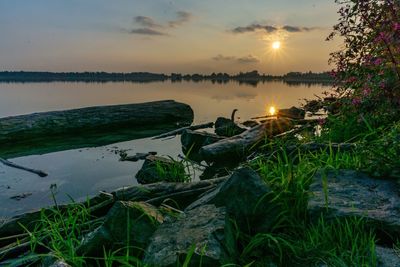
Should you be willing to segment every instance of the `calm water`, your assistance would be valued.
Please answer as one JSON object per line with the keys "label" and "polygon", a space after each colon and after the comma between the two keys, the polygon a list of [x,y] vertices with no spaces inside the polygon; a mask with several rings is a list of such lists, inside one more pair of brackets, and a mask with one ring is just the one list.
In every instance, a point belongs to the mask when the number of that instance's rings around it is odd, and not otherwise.
{"label": "calm water", "polygon": [[[261,83],[256,87],[248,85],[240,85],[235,82],[224,84],[214,84],[210,82],[202,82],[198,83],[188,82],[175,83],[167,82],[156,82],[147,84],[131,83],[13,83],[15,84],[0,83],[0,117],[17,115],[43,111],[56,110],[101,105],[136,103],[158,100],[172,99],[189,104],[193,108],[195,115],[195,123],[202,123],[215,120],[218,116],[229,117],[233,109],[238,108],[237,115],[242,122],[252,117],[264,115],[267,107],[272,106],[283,108],[299,105],[304,98],[313,98],[330,88],[319,85],[306,85],[290,86],[282,82],[273,82]],[[57,198],[59,202],[65,202],[69,199],[68,195],[77,200],[82,200],[89,196],[97,194],[100,190],[111,191],[123,186],[136,185],[135,174],[144,162],[118,162],[119,156],[115,154],[115,149],[130,149],[129,154],[140,152],[156,151],[161,155],[169,155],[176,158],[181,153],[179,138],[174,138],[165,141],[144,139],[129,141],[96,148],[88,148],[58,152],[42,155],[36,155],[12,159],[16,163],[37,169],[41,169],[49,173],[48,177],[42,178],[23,171],[0,165],[0,216],[10,216],[36,208],[52,205],[49,188],[51,184],[57,184],[58,191]],[[18,201],[9,198],[24,193],[30,196]]]}

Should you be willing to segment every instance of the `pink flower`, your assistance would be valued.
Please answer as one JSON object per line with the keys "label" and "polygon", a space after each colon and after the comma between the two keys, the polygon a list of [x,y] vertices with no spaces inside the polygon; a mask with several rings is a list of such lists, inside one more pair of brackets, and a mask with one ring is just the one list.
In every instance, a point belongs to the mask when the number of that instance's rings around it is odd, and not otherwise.
{"label": "pink flower", "polygon": [[357,81],[357,78],[354,76],[352,76],[347,79],[347,83],[353,83]]}
{"label": "pink flower", "polygon": [[357,106],[361,104],[361,99],[359,97],[355,97],[354,99],[353,97],[352,103],[353,105]]}
{"label": "pink flower", "polygon": [[370,95],[371,91],[372,90],[368,87],[366,87],[364,88],[362,93],[364,97],[366,97]]}
{"label": "pink flower", "polygon": [[400,23],[399,22],[395,22],[393,25],[394,30],[396,31],[400,31]]}
{"label": "pink flower", "polygon": [[377,66],[382,64],[383,63],[383,59],[381,58],[376,58],[373,63],[375,63],[373,64]]}

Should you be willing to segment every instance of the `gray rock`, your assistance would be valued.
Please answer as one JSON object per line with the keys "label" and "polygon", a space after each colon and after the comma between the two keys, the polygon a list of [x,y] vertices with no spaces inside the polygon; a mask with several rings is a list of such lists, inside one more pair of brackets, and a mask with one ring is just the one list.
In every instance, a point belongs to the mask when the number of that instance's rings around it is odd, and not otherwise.
{"label": "gray rock", "polygon": [[184,166],[181,162],[166,158],[153,155],[149,155],[146,159],[142,167],[136,175],[137,181],[142,184],[147,184],[159,182],[163,181],[172,182],[184,182],[187,177]]}
{"label": "gray rock", "polygon": [[231,137],[242,133],[247,130],[243,128],[242,128],[235,123],[230,119],[229,119],[222,117],[218,117],[216,121],[214,126],[215,128],[215,133],[220,136]]}
{"label": "gray rock", "polygon": [[182,133],[181,138],[182,149],[184,153],[184,154],[188,156],[189,158],[194,160],[201,161],[201,158],[198,152],[201,147],[214,143],[220,140],[224,139],[224,138],[215,134],[205,132],[201,132],[189,130],[186,130]]}
{"label": "gray rock", "polygon": [[144,263],[153,266],[178,266],[183,263],[189,251],[194,248],[194,252],[190,261],[189,266],[199,266],[200,261],[203,266],[219,266],[230,261],[227,260],[235,257],[236,250],[232,228],[230,221],[226,215],[225,208],[218,208],[213,205],[206,205],[198,207],[183,214],[175,220],[162,224],[154,234],[148,247],[145,252]]}
{"label": "gray rock", "polygon": [[50,267],[71,267],[71,265],[70,265],[64,261],[60,260],[55,261],[52,265],[48,266]]}
{"label": "gray rock", "polygon": [[256,172],[249,168],[243,168],[234,172],[228,180],[220,185],[214,190],[205,194],[185,209],[188,211],[204,205],[213,204],[219,207],[225,207],[229,213],[243,230],[250,224],[254,232],[265,232],[269,230],[275,219],[279,209],[277,205],[271,203],[272,197],[271,190],[262,180]]}
{"label": "gray rock", "polygon": [[322,170],[316,174],[309,190],[311,194],[308,203],[308,209],[312,217],[319,217],[322,212],[329,218],[333,217],[336,218],[354,216],[362,217],[377,224],[386,231],[400,233],[400,211],[399,206],[400,200],[398,186],[393,180],[374,179],[361,172],[350,170],[340,170],[336,172],[332,171],[328,171],[325,176]]}
{"label": "gray rock", "polygon": [[400,267],[400,255],[398,251],[397,252],[393,249],[377,246],[376,249],[376,254],[378,261],[377,267]]}
{"label": "gray rock", "polygon": [[129,245],[139,248],[145,248],[147,245],[150,238],[159,225],[163,222],[164,218],[162,214],[154,207],[143,202],[117,201],[107,214],[105,220],[102,225],[86,236],[84,238],[81,245],[77,250],[77,255],[84,255],[89,256],[101,255],[103,251],[103,247],[108,248],[115,247],[119,248],[128,246]]}
{"label": "gray rock", "polygon": [[134,155],[129,155],[123,154],[119,156],[121,156],[120,161],[129,161],[136,162],[140,160],[145,160],[148,156],[153,155],[157,155],[157,152],[149,152],[145,153],[137,153]]}

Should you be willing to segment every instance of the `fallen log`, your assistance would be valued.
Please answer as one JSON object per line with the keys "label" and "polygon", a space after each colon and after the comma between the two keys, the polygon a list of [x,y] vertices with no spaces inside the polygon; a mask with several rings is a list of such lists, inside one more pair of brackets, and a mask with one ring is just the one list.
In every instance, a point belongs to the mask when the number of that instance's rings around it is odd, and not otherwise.
{"label": "fallen log", "polygon": [[257,147],[265,139],[287,131],[294,127],[293,120],[283,119],[270,120],[246,131],[241,134],[228,138],[222,140],[212,144],[205,146],[200,149],[200,153],[205,161],[210,162],[220,162],[238,160],[244,157],[250,153],[252,149]]}
{"label": "fallen log", "polygon": [[194,115],[193,111],[189,105],[170,100],[135,104],[89,107],[62,111],[54,111],[0,118],[0,156],[6,158],[34,153],[42,153],[82,147],[95,146],[157,135],[163,132],[190,125],[193,121]]}
{"label": "fallen log", "polygon": [[41,177],[45,177],[49,175],[43,171],[29,168],[16,164],[5,159],[0,158],[0,162],[7,166],[19,169],[36,174]]}
{"label": "fallen log", "polygon": [[153,137],[152,139],[159,139],[177,135],[180,134],[181,134],[186,130],[196,130],[201,129],[210,128],[214,126],[214,123],[212,122],[208,122],[210,123],[205,123],[203,124],[190,126],[182,127],[178,129]]}

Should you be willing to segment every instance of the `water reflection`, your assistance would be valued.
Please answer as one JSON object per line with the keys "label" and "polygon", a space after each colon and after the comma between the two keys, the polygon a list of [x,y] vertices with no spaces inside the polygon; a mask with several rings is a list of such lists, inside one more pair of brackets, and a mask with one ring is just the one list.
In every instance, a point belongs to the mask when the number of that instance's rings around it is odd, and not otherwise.
{"label": "water reflection", "polygon": [[[292,86],[280,81],[260,83],[256,86],[241,85],[236,82],[229,82],[225,84],[212,83],[211,81],[195,82],[182,81],[178,83],[166,82],[142,83],[26,83],[0,83],[0,117],[43,111],[69,109],[90,106],[145,102],[157,100],[173,99],[191,105],[195,113],[195,123],[202,123],[215,120],[219,116],[229,117],[233,109],[238,109],[238,116],[244,121],[252,117],[265,115],[268,111],[267,107],[273,106],[277,109],[290,107],[299,104],[300,99],[311,98],[330,88],[319,85],[300,85]],[[145,139],[136,140],[95,148],[79,149],[12,159],[17,163],[25,166],[43,170],[49,173],[49,177],[41,178],[32,174],[0,165],[0,217],[12,215],[52,204],[49,188],[51,184],[56,184],[59,192],[57,196],[60,203],[70,200],[67,194],[77,200],[83,200],[88,196],[96,194],[100,190],[111,191],[118,187],[131,185],[136,183],[134,176],[143,162],[120,162],[118,156],[112,151],[116,149],[132,149],[131,153],[157,151],[161,155],[170,155],[176,159],[181,152],[179,137],[165,141]],[[27,198],[17,201],[9,198],[22,193],[32,193]]]}

